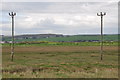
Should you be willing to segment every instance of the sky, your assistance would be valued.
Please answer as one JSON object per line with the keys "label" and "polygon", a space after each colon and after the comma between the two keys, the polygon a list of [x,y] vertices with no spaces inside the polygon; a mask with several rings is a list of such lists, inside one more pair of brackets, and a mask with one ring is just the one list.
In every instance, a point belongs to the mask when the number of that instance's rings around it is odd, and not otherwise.
{"label": "sky", "polygon": [[15,35],[28,34],[62,34],[69,35],[88,34],[100,34],[100,16],[97,16],[97,13],[104,12],[108,13],[104,16],[103,20],[104,22],[104,26],[103,30],[104,34],[117,34],[118,32],[118,3],[116,2],[3,2],[2,5],[2,14],[0,14],[2,17],[2,19],[0,19],[0,25],[1,29],[0,30],[2,35],[11,35],[11,17],[7,14],[12,11],[17,13],[16,14],[15,19]]}

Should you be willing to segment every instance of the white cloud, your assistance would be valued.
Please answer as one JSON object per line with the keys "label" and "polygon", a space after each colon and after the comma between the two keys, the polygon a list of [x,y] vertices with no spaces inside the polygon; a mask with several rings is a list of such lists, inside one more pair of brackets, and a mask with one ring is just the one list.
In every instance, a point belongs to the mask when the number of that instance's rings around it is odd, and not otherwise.
{"label": "white cloud", "polygon": [[[100,17],[97,16],[96,13],[101,11],[105,12],[103,11],[107,12],[107,14],[104,18],[105,25],[105,29],[104,32],[107,33],[116,33],[118,25],[117,19],[118,17],[117,11],[118,7],[117,8],[117,3],[113,2],[108,2],[100,3],[96,2],[90,3],[83,2],[77,3],[62,3],[48,3],[50,2],[44,3],[31,3],[27,2],[29,3],[4,3],[2,9],[4,14],[2,15],[3,17],[3,23],[2,23],[4,28],[3,30],[3,34],[8,35],[9,35],[7,31],[9,29],[10,25],[10,17],[8,16],[8,12],[13,11],[17,12],[17,14],[15,18],[15,28],[16,34],[33,33],[54,33],[73,34],[77,34],[82,33],[82,34],[86,33],[90,34],[92,33],[96,33],[96,34],[100,33]],[[110,31],[112,32],[109,32]]]}
{"label": "white cloud", "polygon": [[3,2],[118,2],[120,0],[3,0]]}

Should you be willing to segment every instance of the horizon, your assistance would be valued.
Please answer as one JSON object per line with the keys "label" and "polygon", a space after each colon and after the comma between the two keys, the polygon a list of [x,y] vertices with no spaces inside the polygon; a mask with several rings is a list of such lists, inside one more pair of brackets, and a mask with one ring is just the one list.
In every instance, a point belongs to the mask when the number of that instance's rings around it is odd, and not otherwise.
{"label": "horizon", "polygon": [[[100,34],[76,34],[72,35],[68,35],[69,36],[82,35],[102,35]],[[45,35],[43,34],[18,34],[20,35],[15,35],[13,36],[18,36],[27,35]],[[50,34],[61,35],[66,35],[68,34],[58,34],[52,33],[48,33],[46,34]],[[102,34],[105,35],[120,35],[120,34]],[[13,35],[0,35],[1,36],[11,36]]]}

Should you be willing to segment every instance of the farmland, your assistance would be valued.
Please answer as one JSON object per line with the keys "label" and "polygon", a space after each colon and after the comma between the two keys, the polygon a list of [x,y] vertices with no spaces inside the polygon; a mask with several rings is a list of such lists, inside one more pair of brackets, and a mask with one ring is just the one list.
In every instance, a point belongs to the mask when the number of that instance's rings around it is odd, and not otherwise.
{"label": "farmland", "polygon": [[[68,42],[73,41],[77,41],[84,40],[82,41],[95,40],[100,40],[100,35],[71,35],[65,36],[67,35],[62,35],[58,37],[55,37],[55,33],[52,37],[49,37],[53,34],[46,34],[46,36],[42,34],[39,35],[39,36],[37,34],[35,35],[30,36],[32,35],[23,35],[15,36],[15,41],[21,42],[22,41],[48,41],[57,42],[64,41],[62,42],[66,41],[64,42],[70,41]],[[104,35],[103,37],[105,42],[106,41],[118,41],[118,35],[116,34],[113,34],[109,35]],[[3,39],[3,41],[11,41],[11,37],[10,36],[8,37],[9,36],[4,36]],[[56,36],[58,36],[57,33]],[[35,37],[36,36],[38,36],[39,37]]]}
{"label": "farmland", "polygon": [[3,64],[2,66],[3,70],[2,69],[3,74],[3,78],[118,78],[118,43],[116,42],[104,42],[103,61],[100,60],[100,43],[98,42],[80,42],[76,43],[60,42],[62,43],[56,42],[24,42],[26,43],[21,43],[15,44],[15,53],[14,60],[12,63],[10,60],[10,44],[3,44],[2,48]]}
{"label": "farmland", "polygon": [[[45,39],[47,38],[44,38],[40,39],[40,41],[73,41],[86,40],[86,41],[91,40],[100,40],[100,35],[73,35],[75,36],[63,37],[59,37],[55,38],[57,37],[49,38]],[[103,36],[104,40],[105,41],[118,41],[118,35],[105,35]]]}

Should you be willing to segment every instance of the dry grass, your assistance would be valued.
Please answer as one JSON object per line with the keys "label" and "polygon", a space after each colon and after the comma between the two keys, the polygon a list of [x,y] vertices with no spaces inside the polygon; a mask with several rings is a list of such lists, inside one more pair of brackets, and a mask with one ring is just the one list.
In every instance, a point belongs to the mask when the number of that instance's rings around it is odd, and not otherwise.
{"label": "dry grass", "polygon": [[[84,47],[80,46],[33,46],[27,47],[29,46],[25,47],[27,46],[18,46],[16,47],[15,48],[15,52],[67,52],[82,51],[96,51],[100,50],[100,47],[98,46],[82,46]],[[116,50],[117,52],[118,48],[117,46],[106,46],[105,45],[104,50],[109,51],[111,51]],[[9,53],[11,49],[10,46],[8,47],[3,47],[2,50],[4,52],[8,52]]]}
{"label": "dry grass", "polygon": [[8,46],[4,47],[3,48],[3,66],[2,64],[3,68],[2,70],[4,79],[5,78],[117,78],[118,76],[118,54],[117,47],[113,46],[108,46],[104,47],[104,56],[103,61],[100,61],[100,55],[99,51],[100,47],[92,46],[86,46],[82,47],[78,46],[54,46],[49,47],[47,46],[39,46],[21,47],[15,47],[15,56],[14,62],[11,62],[10,59],[10,47],[6,47]]}

